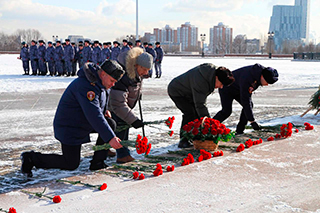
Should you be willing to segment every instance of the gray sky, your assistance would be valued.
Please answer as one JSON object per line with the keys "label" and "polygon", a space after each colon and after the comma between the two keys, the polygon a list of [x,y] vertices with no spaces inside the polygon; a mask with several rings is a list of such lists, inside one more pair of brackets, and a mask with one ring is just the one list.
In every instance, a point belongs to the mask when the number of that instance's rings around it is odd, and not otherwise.
{"label": "gray sky", "polygon": [[[125,35],[131,34],[135,35],[136,26],[135,19],[135,14],[136,0],[95,0],[85,1],[81,0],[77,1],[55,0],[0,0],[0,31],[7,33],[12,33],[18,29],[36,29],[40,31],[44,37],[43,39],[51,40],[53,35],[57,35],[61,38],[65,38],[69,35],[80,35],[102,41],[112,41],[116,38]],[[185,22],[189,22],[199,28],[199,34],[202,33],[209,35],[209,29],[221,22],[233,29],[233,37],[239,34],[246,34],[248,38],[256,38],[260,39],[267,34],[269,27],[269,23],[273,5],[293,5],[295,0],[212,0],[208,1],[202,0],[160,0],[162,1],[139,0],[139,34],[142,35],[146,32],[153,32],[153,28],[162,28],[167,24],[174,28],[178,27]],[[320,43],[320,26],[317,22],[320,18],[320,0],[311,0],[310,29],[311,37],[316,38]]]}

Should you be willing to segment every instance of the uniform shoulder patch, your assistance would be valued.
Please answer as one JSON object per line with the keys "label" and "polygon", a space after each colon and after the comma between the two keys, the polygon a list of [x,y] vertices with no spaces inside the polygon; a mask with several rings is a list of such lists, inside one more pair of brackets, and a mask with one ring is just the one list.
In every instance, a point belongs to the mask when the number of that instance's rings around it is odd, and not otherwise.
{"label": "uniform shoulder patch", "polygon": [[87,93],[87,97],[90,101],[94,100],[95,96],[95,92],[91,91],[88,91]]}

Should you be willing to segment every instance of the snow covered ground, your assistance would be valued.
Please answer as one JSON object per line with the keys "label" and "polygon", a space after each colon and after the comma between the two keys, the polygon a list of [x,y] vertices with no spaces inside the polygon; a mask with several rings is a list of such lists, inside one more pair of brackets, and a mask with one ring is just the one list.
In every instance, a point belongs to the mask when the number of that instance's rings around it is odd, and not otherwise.
{"label": "snow covered ground", "polygon": [[[0,179],[0,193],[11,192],[6,196],[15,195],[13,190],[55,179],[77,175],[92,175],[88,168],[92,153],[93,142],[83,146],[82,151],[83,158],[79,169],[71,172],[63,172],[56,170],[38,170],[34,172],[35,179],[31,181],[25,181],[19,172],[20,164],[19,156],[22,151],[31,150],[60,153],[60,144],[53,136],[52,122],[58,102],[63,91],[75,77],[24,76],[21,62],[16,59],[18,55],[0,55]],[[303,118],[298,117],[308,108],[307,104],[311,95],[318,89],[320,82],[320,63],[314,62],[291,61],[290,59],[274,59],[270,60],[260,59],[230,58],[193,58],[165,57],[163,63],[163,76],[159,79],[148,79],[144,80],[142,105],[144,120],[148,121],[164,119],[174,115],[177,119],[173,129],[177,133],[182,116],[167,95],[166,90],[168,84],[172,78],[202,63],[212,63],[219,66],[224,66],[232,70],[255,63],[259,63],[265,66],[270,66],[278,70],[280,77],[276,84],[258,89],[253,96],[255,117],[257,121],[264,125],[270,125],[284,123],[289,121],[299,124],[309,122],[316,125],[320,124],[319,116],[314,116],[311,112]],[[174,134],[173,138],[167,137],[167,127],[159,126],[162,130],[146,127],[146,134],[153,145],[152,154],[158,154],[177,149],[178,136]],[[220,110],[219,96],[216,92],[208,97],[208,106],[209,110],[212,116]],[[235,102],[232,116],[226,121],[226,125],[232,128],[236,125],[241,109]],[[301,209],[285,208],[286,203],[277,203],[278,207],[270,204],[268,208],[271,212],[288,212],[292,211],[303,212]],[[231,162],[236,158],[231,156],[224,160],[224,167],[238,167]],[[176,208],[161,210],[155,210],[155,212],[176,212],[181,203]],[[212,201],[213,206],[219,199],[213,195],[213,197],[206,197],[206,202]],[[213,212],[208,208],[204,208],[204,204],[200,201],[194,205],[201,207],[206,212]],[[132,130],[130,136],[132,140],[142,130]],[[0,196],[0,208],[4,206],[7,200]],[[205,174],[205,166],[197,169],[200,174]],[[291,166],[285,164],[276,164],[278,168]],[[128,190],[129,184],[116,188]],[[78,198],[76,203],[80,204],[86,197]],[[310,143],[310,146],[318,147],[319,142]],[[260,191],[256,191],[252,188],[254,196],[258,196]],[[169,183],[164,188],[178,187]],[[180,198],[170,196],[178,204]],[[97,135],[92,133],[91,140],[95,141]],[[232,194],[232,190],[225,192],[225,197]],[[229,212],[233,209],[223,208],[222,212]],[[221,161],[215,162],[216,166],[222,165]],[[117,180],[111,179],[116,184],[122,184]],[[114,164],[114,158],[106,162]],[[186,173],[182,168],[176,172]],[[142,158],[133,153],[134,158]],[[278,200],[275,194],[271,199]],[[245,160],[249,160],[248,156],[244,155]],[[254,170],[253,165],[246,165]],[[316,177],[319,178],[319,173],[315,173]],[[308,134],[318,134],[317,131]],[[315,156],[314,161],[320,161]],[[219,184],[225,184],[220,179]],[[257,184],[260,188],[264,184]],[[100,209],[99,212],[108,212]],[[316,139],[316,135],[310,135]],[[165,192],[160,195],[166,196]],[[234,201],[232,206],[237,205]],[[243,211],[239,212],[253,212],[251,211]],[[43,203],[38,205],[47,205]],[[87,210],[83,212],[91,212]]]}

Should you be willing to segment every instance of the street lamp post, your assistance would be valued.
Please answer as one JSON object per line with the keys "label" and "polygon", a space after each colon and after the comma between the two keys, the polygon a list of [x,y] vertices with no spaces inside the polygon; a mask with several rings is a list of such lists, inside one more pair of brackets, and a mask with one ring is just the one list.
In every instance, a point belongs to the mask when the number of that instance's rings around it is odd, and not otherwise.
{"label": "street lamp post", "polygon": [[272,32],[268,32],[268,36],[269,48],[269,59],[273,58],[272,57],[272,43],[274,35],[274,34],[273,30]]}
{"label": "street lamp post", "polygon": [[204,43],[206,35],[207,34],[200,34],[200,36],[202,43],[202,57],[204,57]]}

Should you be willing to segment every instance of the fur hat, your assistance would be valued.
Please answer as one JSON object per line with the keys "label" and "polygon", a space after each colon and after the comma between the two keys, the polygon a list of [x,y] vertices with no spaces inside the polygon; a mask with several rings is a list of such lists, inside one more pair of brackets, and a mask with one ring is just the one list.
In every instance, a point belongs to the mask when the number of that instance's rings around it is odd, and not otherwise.
{"label": "fur hat", "polygon": [[121,79],[125,72],[122,67],[119,63],[113,60],[108,60],[107,58],[101,65],[101,69],[111,76],[112,77],[118,81]]}
{"label": "fur hat", "polygon": [[268,84],[274,84],[277,80],[278,82],[278,78],[279,76],[277,70],[270,67],[269,67],[262,69],[262,74],[264,78]]}

